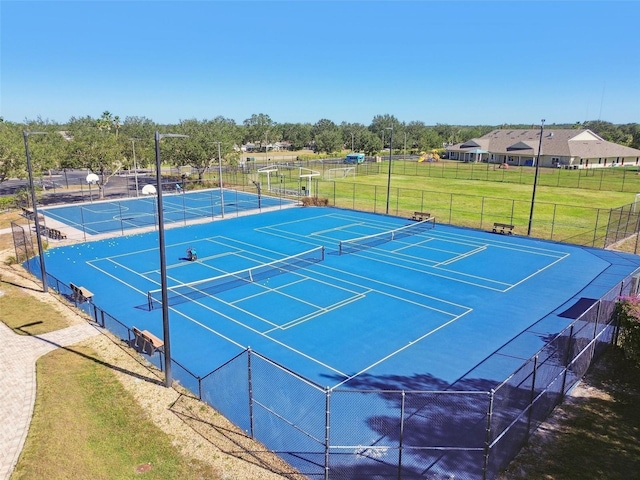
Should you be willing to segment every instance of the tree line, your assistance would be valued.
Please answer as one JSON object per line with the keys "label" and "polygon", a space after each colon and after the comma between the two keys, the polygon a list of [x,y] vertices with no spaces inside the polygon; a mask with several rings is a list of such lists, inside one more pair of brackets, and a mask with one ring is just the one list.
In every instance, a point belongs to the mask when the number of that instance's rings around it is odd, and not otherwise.
{"label": "tree line", "polygon": [[[346,150],[375,155],[392,146],[395,152],[417,153],[430,151],[481,136],[497,128],[538,128],[537,125],[488,125],[464,126],[441,124],[430,126],[420,121],[404,122],[389,114],[375,115],[369,125],[344,122],[338,124],[328,119],[322,119],[315,123],[276,123],[266,113],[254,114],[238,125],[234,120],[220,116],[210,120],[188,119],[172,125],[160,125],[145,117],[119,117],[106,110],[100,117],[73,117],[63,124],[39,118],[19,123],[4,121],[0,116],[0,183],[10,178],[25,178],[27,174],[23,131],[33,132],[28,136],[34,171],[42,173],[46,171],[79,168],[89,170],[99,175],[103,184],[107,181],[107,176],[121,170],[144,167],[153,163],[155,158],[154,132],[181,134],[188,137],[179,139],[166,139],[161,142],[162,159],[176,166],[189,166],[196,170],[200,179],[205,171],[221,161],[225,165],[237,165],[242,157],[241,145],[253,144],[258,151],[265,151],[276,142],[285,142],[295,151],[310,149],[319,154],[340,155]],[[640,124],[618,125],[599,120],[572,124],[548,125],[547,128],[588,128],[606,140],[640,149]]]}

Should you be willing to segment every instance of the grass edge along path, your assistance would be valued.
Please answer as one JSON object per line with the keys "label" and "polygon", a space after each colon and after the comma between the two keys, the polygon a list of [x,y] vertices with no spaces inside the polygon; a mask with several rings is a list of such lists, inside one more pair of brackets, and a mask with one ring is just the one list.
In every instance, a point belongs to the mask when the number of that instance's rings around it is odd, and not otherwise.
{"label": "grass edge along path", "polygon": [[203,465],[183,459],[168,437],[146,419],[141,407],[109,371],[107,366],[92,360],[96,354],[90,347],[82,345],[54,351],[40,358],[37,363],[38,392],[31,427],[22,453],[12,479],[68,478],[72,475],[79,478],[131,478],[146,471],[145,478],[171,479],[188,478],[217,478],[210,469]]}
{"label": "grass edge along path", "polygon": [[[34,415],[25,444],[11,479],[72,478],[112,479],[119,478],[173,478],[207,480],[255,479],[274,480],[301,477],[289,465],[254,441],[214,410],[189,394],[162,386],[161,373],[150,367],[133,351],[105,333],[74,346],[59,349],[40,358],[36,363],[37,387]],[[43,302],[52,304],[41,318],[56,317],[55,322],[47,320],[38,326],[39,331],[50,331],[73,324],[86,321],[81,314],[53,293],[44,294],[21,267],[4,265],[4,259],[10,252],[0,252],[0,290],[3,298],[19,295],[24,312]],[[25,334],[24,320],[13,313],[10,323],[20,326]]]}

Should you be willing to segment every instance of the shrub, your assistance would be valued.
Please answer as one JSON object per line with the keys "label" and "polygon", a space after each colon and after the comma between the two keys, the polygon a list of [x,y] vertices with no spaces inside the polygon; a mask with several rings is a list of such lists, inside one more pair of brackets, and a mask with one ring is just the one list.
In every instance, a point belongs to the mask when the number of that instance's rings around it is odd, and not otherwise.
{"label": "shrub", "polygon": [[624,355],[627,360],[636,366],[640,366],[640,296],[624,296],[619,298],[616,307],[616,311],[619,323],[618,345],[622,350]]}
{"label": "shrub", "polygon": [[327,198],[312,197],[302,197],[301,202],[303,206],[326,206],[330,203],[329,202]]}
{"label": "shrub", "polygon": [[0,212],[9,210],[17,207],[17,201],[15,196],[11,195],[10,196],[6,196],[0,197]]}

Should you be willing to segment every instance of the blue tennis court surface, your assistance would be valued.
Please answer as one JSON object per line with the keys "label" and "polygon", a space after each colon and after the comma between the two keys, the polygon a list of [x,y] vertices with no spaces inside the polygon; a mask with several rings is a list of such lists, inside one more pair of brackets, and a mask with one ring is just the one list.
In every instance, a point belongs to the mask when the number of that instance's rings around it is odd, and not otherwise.
{"label": "blue tennis court surface", "polygon": [[[172,358],[197,375],[202,377],[249,347],[322,387],[363,388],[369,386],[418,390],[455,388],[456,384],[474,379],[498,383],[543,346],[547,337],[561,331],[577,317],[566,313],[582,299],[597,299],[639,266],[636,256],[440,225],[352,253],[339,255],[339,242],[396,229],[415,222],[404,219],[339,209],[314,207],[289,209],[166,230],[166,256],[169,287],[250,269],[324,246],[324,260],[310,262],[300,268],[235,286],[192,295],[170,306]],[[84,286],[94,293],[94,303],[128,326],[136,326],[162,337],[162,309],[149,309],[148,292],[160,288],[158,236],[156,231],[51,249],[46,252],[46,270],[63,282]],[[46,211],[73,220],[72,206]],[[196,248],[199,260],[191,262],[185,258],[187,248]],[[154,215],[151,202],[146,215]]]}
{"label": "blue tennis court surface", "polygon": [[[152,226],[157,223],[157,200],[155,196],[142,197],[117,201],[97,201],[79,206],[75,205],[47,208],[42,210],[48,220],[54,220],[89,235],[123,231]],[[212,189],[208,190],[199,190],[183,193],[163,195],[164,220],[167,224],[191,222],[195,220],[204,220],[231,214],[236,215],[243,212],[293,203],[292,201],[276,197],[260,196],[255,194],[230,190]]]}

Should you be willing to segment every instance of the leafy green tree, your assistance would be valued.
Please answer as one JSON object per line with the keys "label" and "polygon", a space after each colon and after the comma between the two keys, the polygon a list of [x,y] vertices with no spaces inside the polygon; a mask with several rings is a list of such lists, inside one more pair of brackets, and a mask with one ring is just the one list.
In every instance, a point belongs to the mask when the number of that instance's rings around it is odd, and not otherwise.
{"label": "leafy green tree", "polygon": [[99,175],[100,179],[97,183],[100,198],[104,198],[104,188],[108,183],[109,179],[123,167],[124,158],[122,145],[118,141],[116,133],[111,133],[112,129],[106,128],[101,120],[94,120],[88,117],[68,123],[68,133],[71,139],[68,144],[68,155],[71,165],[76,168],[86,168],[90,171]]}
{"label": "leafy green tree", "polygon": [[393,128],[395,138],[399,138],[400,133],[403,131],[403,126],[395,116],[388,114],[376,115],[373,119],[368,129],[382,139],[384,135],[386,145],[383,145],[383,149],[389,142],[390,134],[386,129]]}
{"label": "leafy green tree", "polygon": [[312,125],[307,123],[302,124],[300,123],[286,123],[282,125],[282,139],[285,141],[290,142],[293,150],[300,150],[308,146],[312,140]]}
{"label": "leafy green tree", "polygon": [[269,131],[272,130],[275,124],[267,114],[253,114],[249,119],[245,119],[243,123],[245,127],[243,141],[245,142],[259,143],[261,148],[265,147],[265,142],[270,141],[267,137]]}
{"label": "leafy green tree", "polygon": [[114,132],[117,140],[119,128],[121,128],[121,124],[119,116],[114,116],[108,111],[104,111],[100,119],[97,120],[97,126],[99,130],[104,131],[110,132]]}
{"label": "leafy green tree", "polygon": [[315,148],[317,152],[325,152],[328,154],[342,151],[343,146],[343,142],[341,133],[339,128],[333,121],[326,119],[321,119],[313,126],[311,130],[315,144]]}
{"label": "leafy green tree", "polygon": [[344,145],[347,149],[355,151],[362,151],[364,143],[364,136],[368,129],[363,124],[357,123],[349,123],[343,122],[340,126],[341,133]]}
{"label": "leafy green tree", "polygon": [[443,144],[443,140],[440,136],[435,129],[431,129],[425,128],[420,133],[416,141],[416,147],[419,152],[429,152],[434,149],[442,148]]}
{"label": "leafy green tree", "polygon": [[10,122],[0,122],[0,184],[10,178],[24,178],[26,175],[26,163],[23,139],[21,126]]}
{"label": "leafy green tree", "polygon": [[217,117],[211,121],[206,120],[200,121],[194,119],[182,121],[175,129],[175,133],[187,135],[189,138],[171,141],[165,141],[161,143],[161,149],[165,152],[162,158],[169,158],[170,163],[176,166],[189,166],[198,172],[198,181],[202,181],[204,173],[214,165],[218,163],[218,142],[220,142],[220,153],[224,163],[225,158],[227,163],[236,162],[239,154],[234,151],[234,147],[241,140],[241,133],[233,120],[221,117]]}
{"label": "leafy green tree", "polygon": [[378,154],[382,148],[382,140],[379,136],[374,133],[367,130],[367,131],[362,132],[360,139],[359,150],[367,155],[372,156]]}
{"label": "leafy green tree", "polygon": [[149,167],[155,164],[155,149],[154,134],[159,128],[153,121],[145,117],[131,116],[127,116],[122,124],[120,131],[119,141],[122,146],[122,155],[125,160],[125,166],[128,168],[133,168],[134,152],[135,147],[135,153],[136,165],[138,168],[145,167]]}

